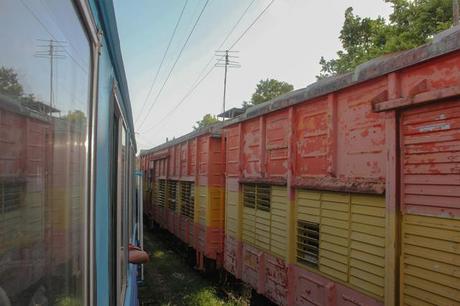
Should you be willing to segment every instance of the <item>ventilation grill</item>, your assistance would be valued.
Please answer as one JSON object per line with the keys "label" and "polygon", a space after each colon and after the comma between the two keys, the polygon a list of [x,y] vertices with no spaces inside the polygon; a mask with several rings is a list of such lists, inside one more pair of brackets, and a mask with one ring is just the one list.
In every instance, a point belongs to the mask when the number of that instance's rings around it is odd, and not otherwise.
{"label": "ventilation grill", "polygon": [[181,182],[180,187],[181,185],[181,214],[191,219],[193,219],[194,215],[194,187],[193,183],[189,182]]}
{"label": "ventilation grill", "polygon": [[298,261],[313,267],[318,267],[319,251],[319,224],[315,223],[307,222],[298,220],[297,225],[297,259]]}
{"label": "ventilation grill", "polygon": [[167,187],[168,191],[168,208],[175,211],[176,207],[177,195],[177,182],[175,181],[168,181]]}
{"label": "ventilation grill", "polygon": [[166,196],[166,181],[164,180],[159,180],[159,184],[158,199],[158,206],[163,207],[165,206]]}
{"label": "ventilation grill", "polygon": [[251,208],[255,208],[256,206],[256,185],[252,184],[247,184],[243,185],[243,194],[244,200],[243,200],[245,208],[246,207]]}
{"label": "ventilation grill", "polygon": [[271,187],[268,185],[258,185],[257,188],[257,198],[256,196],[257,204],[257,209],[269,212],[270,210],[270,205]]}
{"label": "ventilation grill", "polygon": [[23,196],[25,192],[25,183],[9,182],[0,183],[0,208],[2,213],[4,213],[16,210],[20,208]]}

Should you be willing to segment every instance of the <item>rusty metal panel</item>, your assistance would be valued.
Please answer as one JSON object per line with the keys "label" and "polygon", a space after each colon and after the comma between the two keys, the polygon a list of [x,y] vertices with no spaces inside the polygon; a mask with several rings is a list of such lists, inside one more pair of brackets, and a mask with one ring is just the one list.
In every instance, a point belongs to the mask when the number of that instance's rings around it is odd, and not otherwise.
{"label": "rusty metal panel", "polygon": [[402,221],[402,246],[401,269],[401,295],[402,303],[410,305],[458,305],[460,301],[460,235],[460,220],[405,214]]}
{"label": "rusty metal panel", "polygon": [[370,102],[378,94],[386,90],[387,84],[387,78],[382,78],[372,82],[349,88],[337,94],[337,152],[341,152],[337,156],[337,176],[343,176],[349,178],[366,178],[381,179],[385,178],[385,128],[384,119],[385,114],[381,113],[374,113]]}
{"label": "rusty metal panel", "polygon": [[327,175],[329,164],[329,158],[330,150],[329,143],[330,141],[328,131],[328,110],[326,98],[299,106],[296,109],[296,125],[295,127],[297,152],[296,153],[296,175],[301,176]]}
{"label": "rusty metal panel", "polygon": [[266,254],[264,255],[265,267],[265,284],[264,293],[268,298],[274,302],[279,305],[287,305],[288,283],[288,267],[285,261],[279,258]]}
{"label": "rusty metal panel", "polygon": [[241,158],[242,156],[243,169],[242,169],[244,177],[260,177],[261,173],[261,162],[260,158],[261,154],[261,142],[260,127],[259,120],[255,119],[243,123],[242,147],[242,151]]}
{"label": "rusty metal panel", "polygon": [[227,129],[225,134],[226,136],[226,169],[226,174],[227,178],[232,177],[239,176],[240,172],[240,151],[241,147],[240,138],[240,133],[239,126],[235,126]]}
{"label": "rusty metal panel", "polygon": [[265,119],[265,148],[261,149],[266,151],[266,157],[262,162],[266,163],[266,173],[261,174],[270,177],[286,177],[288,168],[288,133],[289,125],[288,110],[282,111],[267,115]]}
{"label": "rusty metal panel", "polygon": [[460,103],[458,100],[445,103],[428,105],[424,107],[411,109],[401,114],[402,169],[402,189],[401,200],[403,212],[408,213],[442,216],[452,218],[460,218]]}

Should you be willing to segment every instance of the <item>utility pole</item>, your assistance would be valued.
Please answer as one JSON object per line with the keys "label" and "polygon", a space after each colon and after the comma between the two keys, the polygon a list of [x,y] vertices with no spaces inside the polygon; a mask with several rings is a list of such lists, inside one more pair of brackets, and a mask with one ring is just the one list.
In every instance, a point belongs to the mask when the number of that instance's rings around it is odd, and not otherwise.
{"label": "utility pole", "polygon": [[51,40],[37,40],[39,41],[48,43],[46,44],[36,45],[40,49],[35,53],[35,57],[49,59],[50,67],[50,77],[49,84],[50,82],[49,95],[49,100],[50,114],[51,116],[52,109],[55,105],[54,96],[54,61],[57,59],[62,59],[66,58],[65,53],[65,48],[63,44],[67,43],[64,41],[60,41],[49,39]]}
{"label": "utility pole", "polygon": [[[234,51],[226,50],[224,51],[216,51],[217,61],[218,62],[214,65],[217,67],[224,67],[224,79],[223,100],[223,107],[222,112],[223,114],[225,113],[226,107],[226,96],[227,82],[227,78],[228,68],[240,68],[241,66],[239,62],[237,62],[238,56],[234,55],[229,55],[229,53],[236,53],[240,51]],[[225,114],[222,119],[224,122],[225,118]]]}
{"label": "utility pole", "polygon": [[459,25],[459,5],[458,0],[453,0],[453,25],[455,26]]}

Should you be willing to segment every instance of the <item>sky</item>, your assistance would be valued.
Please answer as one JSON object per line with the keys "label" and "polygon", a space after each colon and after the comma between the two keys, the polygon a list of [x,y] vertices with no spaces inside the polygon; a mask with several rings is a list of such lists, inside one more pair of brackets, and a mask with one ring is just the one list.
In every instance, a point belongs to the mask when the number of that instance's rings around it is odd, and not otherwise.
{"label": "sky", "polygon": [[[341,46],[339,38],[346,8],[352,6],[355,13],[363,17],[387,17],[391,12],[391,6],[382,0],[275,0],[255,24],[242,36],[244,32],[272,0],[181,0],[114,0],[121,46],[131,99],[138,149],[147,149],[192,131],[195,123],[208,113],[217,114],[222,112],[224,68],[212,68],[216,60],[215,51],[229,49],[232,45],[241,67],[228,70],[226,109],[240,106],[243,101],[249,101],[258,82],[263,79],[272,78],[292,84],[295,89],[303,88],[315,81],[320,69],[319,61],[322,55],[327,59],[334,58]],[[184,12],[162,66],[159,70],[162,59],[185,3]],[[201,16],[191,36],[189,35],[201,12]],[[247,8],[247,12],[235,29],[235,25]],[[192,90],[197,81],[202,79],[201,83]]]}

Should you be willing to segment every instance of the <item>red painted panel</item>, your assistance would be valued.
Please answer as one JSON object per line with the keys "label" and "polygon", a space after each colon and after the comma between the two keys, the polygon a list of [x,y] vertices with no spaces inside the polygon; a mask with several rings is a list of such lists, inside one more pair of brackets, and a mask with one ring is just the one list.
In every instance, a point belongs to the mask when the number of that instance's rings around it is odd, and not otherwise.
{"label": "red painted panel", "polygon": [[242,256],[242,246],[241,242],[230,236],[225,235],[225,239],[224,262],[224,269],[234,275],[237,279],[241,279]]}
{"label": "red painted panel", "polygon": [[329,128],[328,123],[328,107],[326,98],[321,100],[304,104],[296,108],[296,124],[295,128],[297,153],[296,151],[296,174],[299,176],[310,176],[327,175],[329,165],[328,156],[330,150],[329,145],[330,140],[328,133]]}
{"label": "red painted panel", "polygon": [[284,111],[274,113],[266,116],[265,120],[266,130],[265,132],[266,136],[265,144],[266,154],[266,175],[270,177],[287,177],[288,164],[287,160],[288,154],[288,134],[289,130],[288,111],[284,109]]}
{"label": "red painted panel", "polygon": [[295,305],[319,305],[330,306],[335,305],[335,286],[333,282],[321,276],[294,265],[292,267],[294,278],[290,285],[290,290],[294,290],[294,295]]}
{"label": "red painted panel", "polygon": [[383,306],[383,303],[372,298],[362,294],[357,291],[339,284],[336,284],[336,293],[337,305],[340,306]]}
{"label": "red painted panel", "polygon": [[372,111],[371,101],[378,95],[385,91],[387,86],[387,78],[382,78],[371,82],[350,88],[337,95],[337,112],[338,122],[337,139],[338,143],[337,169],[339,177],[354,178],[385,179],[385,134],[384,113],[376,113]]}
{"label": "red painted panel", "polygon": [[401,90],[402,96],[406,97],[418,93],[417,91],[426,91],[460,85],[460,69],[459,52],[446,56],[432,60],[420,65],[405,70],[400,73]]}
{"label": "red painted panel", "polygon": [[272,256],[266,253],[264,257],[265,261],[265,294],[268,298],[274,302],[279,305],[287,305],[288,285],[288,267],[285,261],[276,257]]}
{"label": "red painted panel", "polygon": [[254,119],[243,123],[243,137],[242,150],[243,176],[246,177],[261,177],[261,150],[260,127],[258,119]]}
{"label": "red painted panel", "polygon": [[188,142],[187,142],[180,144],[180,177],[188,176],[189,175],[188,170],[188,161],[189,163],[188,154]]}
{"label": "red painted panel", "polygon": [[419,214],[452,217],[460,217],[460,100],[433,104],[408,110],[401,114],[402,172],[402,189],[401,200],[403,212]]}
{"label": "red painted panel", "polygon": [[239,176],[240,166],[240,141],[239,126],[234,126],[225,130],[226,137],[226,173],[228,177],[235,176]]}
{"label": "red painted panel", "polygon": [[243,243],[242,254],[242,280],[250,285],[254,288],[260,293],[261,293],[259,286],[262,281],[262,276],[264,272],[263,265],[263,252],[260,251],[249,245]]}

